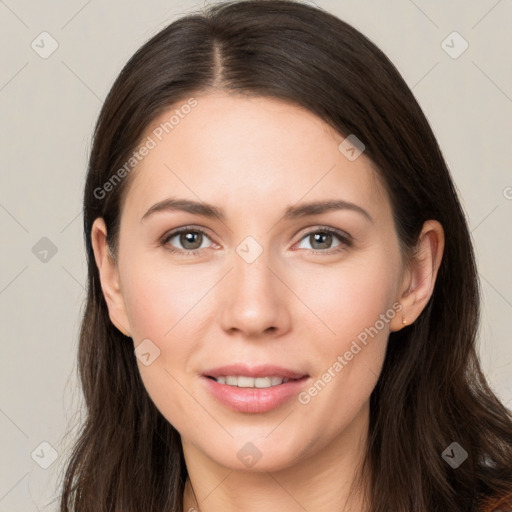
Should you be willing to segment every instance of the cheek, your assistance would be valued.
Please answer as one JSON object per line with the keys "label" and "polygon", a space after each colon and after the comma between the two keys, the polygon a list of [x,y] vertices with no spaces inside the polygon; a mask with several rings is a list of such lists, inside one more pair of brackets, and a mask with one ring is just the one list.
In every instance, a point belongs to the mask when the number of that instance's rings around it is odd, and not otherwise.
{"label": "cheek", "polygon": [[[319,268],[313,273],[306,273],[302,275],[299,290],[300,296],[315,314],[317,319],[321,321],[321,327],[317,329],[324,339],[338,339],[343,344],[346,340],[354,338],[366,328],[373,326],[378,319],[390,309],[395,299],[397,267],[383,252],[375,251],[359,256],[351,258],[335,267],[327,268]],[[393,309],[388,315],[393,313]]]}
{"label": "cheek", "polygon": [[149,365],[144,364],[142,359],[137,360],[138,369],[145,388],[153,403],[170,424],[180,432],[187,429],[190,405],[190,398],[180,385],[183,381],[183,372],[191,353],[194,349],[194,344],[183,339],[180,334],[184,334],[180,320],[190,308],[175,289],[177,282],[169,283],[163,279],[158,279],[153,272],[145,278],[142,270],[131,282],[127,303],[135,351],[138,346],[146,348],[138,352],[141,353],[149,351],[151,360]]}
{"label": "cheek", "polygon": [[333,418],[332,428],[338,428],[356,414],[359,409],[368,399],[378,379],[385,356],[391,321],[397,313],[395,301],[396,269],[392,260],[383,253],[375,252],[339,266],[339,270],[323,269],[315,273],[314,279],[305,282],[302,286],[303,300],[317,316],[309,315],[312,324],[321,321],[316,328],[315,344],[310,345],[309,359],[318,372],[314,385],[306,391],[301,404],[311,403],[318,414],[317,418],[328,416]]}
{"label": "cheek", "polygon": [[150,265],[133,256],[130,261],[126,260],[125,267],[131,269],[123,281],[123,294],[134,341],[134,350],[141,343],[149,344],[151,352],[159,355],[147,366],[138,361],[138,367],[144,386],[155,405],[169,422],[180,432],[189,428],[191,401],[190,396],[182,386],[189,387],[184,376],[189,370],[189,361],[198,350],[202,335],[198,316],[202,311],[199,302],[212,283],[205,283],[205,276],[200,276],[190,268]]}
{"label": "cheek", "polygon": [[190,318],[194,316],[194,309],[204,295],[209,285],[192,269],[181,266],[145,264],[141,258],[140,263],[136,261],[128,263],[130,270],[124,281],[123,294],[131,326],[136,338],[141,339],[148,338],[163,342],[172,338],[176,331],[180,330],[181,324],[190,323]]}

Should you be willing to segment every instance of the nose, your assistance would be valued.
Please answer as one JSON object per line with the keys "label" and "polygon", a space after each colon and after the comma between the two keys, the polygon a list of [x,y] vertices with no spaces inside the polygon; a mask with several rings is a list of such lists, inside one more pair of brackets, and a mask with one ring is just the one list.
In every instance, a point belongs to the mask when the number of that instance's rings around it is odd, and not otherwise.
{"label": "nose", "polygon": [[224,296],[222,301],[221,324],[223,329],[230,334],[242,333],[244,337],[278,336],[289,330],[291,323],[290,311],[288,302],[292,295],[285,284],[286,280],[282,275],[271,266],[265,251],[254,261],[250,263],[246,261],[237,254],[234,255],[233,268],[226,277],[222,292]]}

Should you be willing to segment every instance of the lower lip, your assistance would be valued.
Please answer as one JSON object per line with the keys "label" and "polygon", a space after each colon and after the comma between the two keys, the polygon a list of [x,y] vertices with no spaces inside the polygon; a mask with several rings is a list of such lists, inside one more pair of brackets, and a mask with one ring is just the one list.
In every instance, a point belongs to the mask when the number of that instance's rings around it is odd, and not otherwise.
{"label": "lower lip", "polygon": [[305,376],[300,379],[286,382],[280,385],[274,386],[267,388],[243,388],[220,383],[206,376],[201,377],[210,392],[224,405],[238,412],[253,413],[262,413],[279,407],[298,394],[304,386],[309,377]]}

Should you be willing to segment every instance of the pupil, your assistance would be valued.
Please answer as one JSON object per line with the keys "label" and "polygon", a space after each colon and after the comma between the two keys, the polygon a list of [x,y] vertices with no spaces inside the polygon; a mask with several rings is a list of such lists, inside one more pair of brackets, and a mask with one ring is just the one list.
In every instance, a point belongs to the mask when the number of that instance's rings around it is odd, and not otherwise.
{"label": "pupil", "polygon": [[[329,233],[317,233],[311,236],[313,236],[314,237],[315,243],[319,240],[320,240],[320,244],[323,247],[315,247],[317,248],[324,249],[329,247],[332,237],[333,236]],[[327,241],[326,243],[325,239],[326,237]],[[323,243],[321,240],[324,239]],[[311,245],[314,247],[314,244]]]}
{"label": "pupil", "polygon": [[[199,247],[200,247],[201,243],[196,247],[194,247],[194,237],[200,236],[200,233],[196,233],[188,232],[181,235],[180,240],[180,241],[185,248],[190,249],[195,249]],[[189,246],[189,244],[192,244],[192,247]],[[197,240],[196,239],[195,244],[197,244]]]}

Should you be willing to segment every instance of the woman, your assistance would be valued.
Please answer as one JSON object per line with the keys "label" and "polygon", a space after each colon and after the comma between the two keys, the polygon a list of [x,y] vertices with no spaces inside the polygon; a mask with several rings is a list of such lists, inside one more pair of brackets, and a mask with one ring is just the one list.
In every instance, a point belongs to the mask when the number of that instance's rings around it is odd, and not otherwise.
{"label": "woman", "polygon": [[342,510],[382,512],[485,511],[510,508],[512,481],[512,415],[490,389],[481,370],[475,345],[479,313],[479,291],[474,255],[466,220],[448,170],[428,122],[398,71],[381,51],[354,28],[323,10],[291,1],[259,0],[221,4],[175,21],[150,40],[130,59],[111,89],[97,123],[84,194],[84,224],[89,276],[88,297],[80,335],[79,366],[88,416],[65,473],[61,511],[123,511]]}

